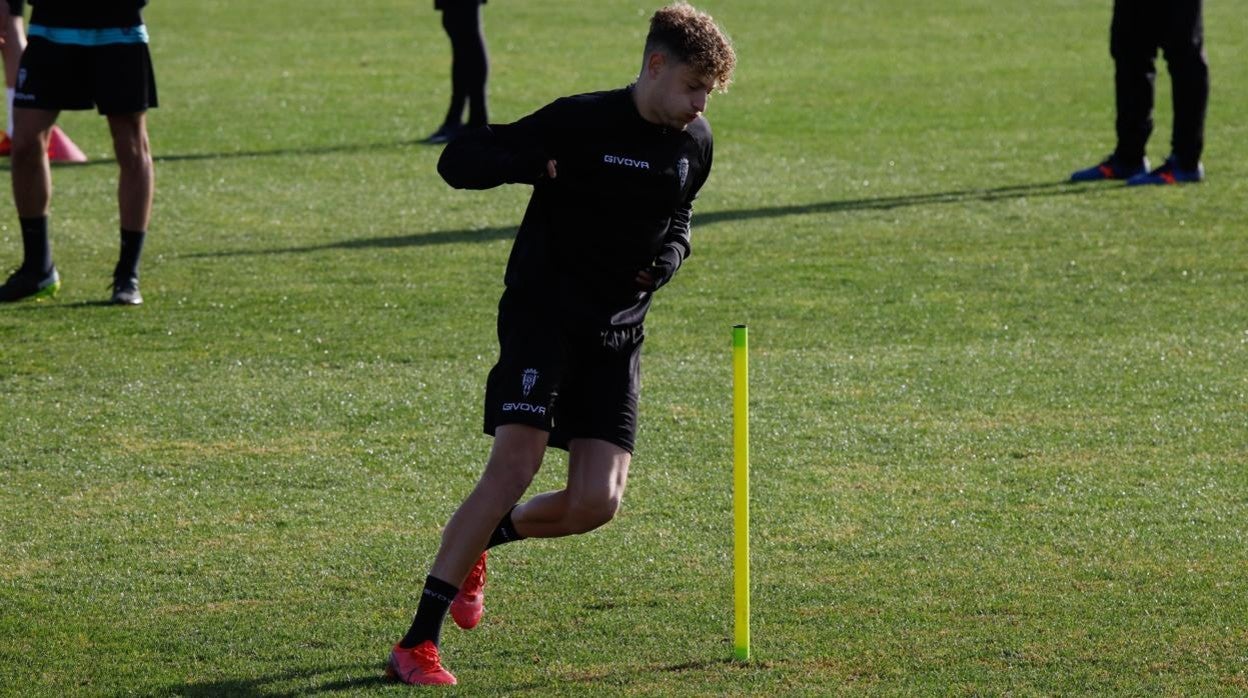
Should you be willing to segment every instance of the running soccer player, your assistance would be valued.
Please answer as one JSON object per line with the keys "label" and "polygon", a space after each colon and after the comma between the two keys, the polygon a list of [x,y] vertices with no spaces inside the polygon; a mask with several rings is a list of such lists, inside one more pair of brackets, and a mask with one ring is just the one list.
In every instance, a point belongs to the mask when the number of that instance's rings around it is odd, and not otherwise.
{"label": "running soccer player", "polygon": [[[51,173],[47,152],[49,137],[61,110],[97,109],[108,121],[120,173],[118,185],[121,249],[113,277],[111,303],[138,306],[142,301],[138,281],[139,260],[151,214],[154,176],[146,125],[146,111],[157,106],[157,94],[148,45],[148,34],[140,13],[147,0],[31,0],[32,14],[14,97],[14,126],[12,155],[12,179],[14,198],[21,226],[25,261],[0,288],[0,303],[54,295],[62,285],[52,258],[48,233],[48,217],[51,195]],[[9,0],[11,8],[21,3]]]}
{"label": "running soccer player", "polygon": [[[437,166],[444,179],[455,188],[486,189],[507,183],[532,184],[533,192],[508,261],[498,316],[499,358],[486,380],[484,430],[495,438],[481,479],[448,522],[409,631],[391,650],[386,674],[409,684],[455,684],[456,678],[442,667],[438,651],[441,627],[448,608],[457,625],[471,629],[482,618],[486,549],[526,538],[552,538],[588,532],[609,522],[619,508],[635,443],[644,319],[655,291],[667,284],[689,254],[692,203],[708,176],[712,161],[712,131],[703,115],[710,93],[728,86],[737,60],[730,42],[711,17],[682,2],[658,10],[651,19],[640,75],[630,87],[563,98],[516,122],[466,131],[448,145]],[[517,506],[536,473],[548,445],[568,451],[568,480],[564,489],[537,495]]]}

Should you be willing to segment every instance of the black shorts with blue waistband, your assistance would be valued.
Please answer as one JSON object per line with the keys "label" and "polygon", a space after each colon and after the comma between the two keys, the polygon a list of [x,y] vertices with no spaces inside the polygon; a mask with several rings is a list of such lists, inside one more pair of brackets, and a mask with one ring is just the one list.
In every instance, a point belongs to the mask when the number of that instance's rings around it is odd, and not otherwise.
{"label": "black shorts with blue waistband", "polygon": [[28,44],[22,58],[14,95],[14,107],[54,111],[96,109],[103,115],[139,113],[158,106],[157,90],[148,43],[146,27],[142,24],[112,27],[72,27],[37,24],[32,21],[28,34]]}

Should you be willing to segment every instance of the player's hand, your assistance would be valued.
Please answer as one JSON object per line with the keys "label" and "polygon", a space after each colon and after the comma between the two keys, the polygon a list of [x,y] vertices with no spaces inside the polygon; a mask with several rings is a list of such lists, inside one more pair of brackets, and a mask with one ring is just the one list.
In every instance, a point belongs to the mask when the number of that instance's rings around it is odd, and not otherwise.
{"label": "player's hand", "polygon": [[552,159],[546,162],[546,172],[548,179],[552,180],[556,179],[557,175],[556,161]]}
{"label": "player's hand", "polygon": [[657,289],[657,281],[649,269],[645,269],[638,272],[635,277],[635,283],[640,290],[653,292]]}

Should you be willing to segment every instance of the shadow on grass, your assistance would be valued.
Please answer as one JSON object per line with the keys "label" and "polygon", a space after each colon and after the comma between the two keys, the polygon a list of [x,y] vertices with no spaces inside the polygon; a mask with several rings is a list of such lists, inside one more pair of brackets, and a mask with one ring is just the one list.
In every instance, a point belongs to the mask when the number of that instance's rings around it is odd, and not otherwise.
{"label": "shadow on grass", "polygon": [[[153,154],[154,163],[170,163],[214,160],[247,159],[277,157],[329,155],[343,153],[368,152],[404,148],[414,146],[433,147],[422,140],[401,140],[361,144],[346,144],[311,147],[281,148],[270,150],[213,152],[215,153]],[[116,159],[111,157],[92,159],[82,163],[52,163],[54,168],[77,168],[107,165],[116,165]],[[8,160],[0,160],[0,171],[9,171],[11,167]]]}
{"label": "shadow on grass", "polygon": [[[31,312],[61,310],[84,310],[94,308],[118,308],[117,312],[127,312],[127,309],[133,309],[137,306],[132,306],[115,304],[106,299],[76,301],[72,302],[63,302],[56,299],[41,299],[35,302],[27,301],[22,301],[12,304],[11,309],[16,312]],[[1,306],[7,310],[10,306]]]}
{"label": "shadow on grass", "polygon": [[[270,676],[246,679],[226,679],[201,683],[172,685],[163,695],[183,696],[189,698],[205,698],[219,696],[228,696],[242,698],[287,698],[333,692],[372,689],[394,683],[382,677],[383,665],[379,664],[359,664],[290,671]],[[370,674],[357,678],[319,678],[325,674]],[[296,689],[286,689],[275,685],[298,680],[302,685]]]}
{"label": "shadow on grass", "polygon": [[258,249],[247,249],[180,255],[184,258],[211,258],[304,253],[340,249],[419,247],[457,243],[471,243],[507,239],[515,236],[516,226],[475,229],[465,229],[372,238],[351,239],[315,245],[280,248]]}
{"label": "shadow on grass", "polygon": [[[268,677],[229,679],[202,683],[176,684],[168,688],[161,696],[180,696],[184,698],[232,697],[241,698],[292,698],[339,691],[354,692],[399,685],[382,676],[383,664],[348,664],[338,667],[325,667],[317,669],[295,669]],[[561,684],[596,684],[608,681],[615,687],[642,682],[669,674],[710,671],[710,669],[738,667],[743,665],[728,658],[718,659],[697,659],[693,661],[642,668],[629,672],[594,672],[574,673],[540,682],[530,682],[507,688],[509,692],[528,692],[556,688]],[[330,678],[326,674],[363,673],[372,675],[356,678]],[[286,688],[279,685],[296,681],[302,685],[297,688]]]}
{"label": "shadow on grass", "polygon": [[665,665],[658,665],[625,672],[594,671],[590,672],[568,674],[545,681],[536,681],[514,686],[509,689],[519,692],[536,691],[555,688],[561,685],[592,684],[609,685],[614,688],[645,682],[670,674],[680,674],[726,668],[746,666],[729,658],[697,660]]}
{"label": "shadow on grass", "polygon": [[[886,210],[918,206],[961,203],[975,201],[990,202],[1009,199],[1058,196],[1111,191],[1104,187],[1077,185],[1062,181],[981,189],[970,189],[920,194],[838,200],[819,203],[694,213],[694,225],[700,227],[724,222],[814,214],[869,210]],[[514,237],[516,226],[477,228],[345,240],[315,245],[279,248],[232,250],[181,255],[185,258],[210,258],[304,253],[341,249],[420,247],[445,244],[483,242],[506,239]]]}
{"label": "shadow on grass", "polygon": [[[1108,192],[1110,188],[1075,184],[1064,180],[1058,181],[975,189],[966,189],[927,193],[839,200],[818,203],[695,213],[694,224],[706,225],[720,222],[824,213],[872,210],[888,210],[928,205],[951,204],[971,202],[991,202],[1016,199],[1037,198]],[[1111,190],[1126,189],[1117,187]]]}
{"label": "shadow on grass", "polygon": [[[173,685],[159,695],[170,695],[188,698],[230,697],[243,698],[287,698],[339,691],[365,691],[391,685],[398,685],[382,676],[382,664],[355,664],[304,670],[293,670],[270,676],[242,679],[226,679],[201,683]],[[706,659],[649,667],[622,674],[597,671],[554,677],[547,681],[535,681],[509,687],[508,691],[526,692],[578,684],[596,684],[607,681],[614,687],[642,682],[662,675],[701,671],[741,665],[730,658],[710,660]],[[325,674],[371,674],[357,678],[319,678]],[[299,682],[301,687],[288,689],[279,686],[289,682]]]}

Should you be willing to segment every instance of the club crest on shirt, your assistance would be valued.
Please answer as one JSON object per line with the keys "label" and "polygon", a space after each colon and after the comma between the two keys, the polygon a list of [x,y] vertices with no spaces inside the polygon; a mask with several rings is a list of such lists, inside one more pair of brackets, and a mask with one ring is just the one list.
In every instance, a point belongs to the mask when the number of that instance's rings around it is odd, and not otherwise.
{"label": "club crest on shirt", "polygon": [[522,390],[523,396],[527,397],[535,385],[539,374],[537,370],[532,368],[522,370]]}
{"label": "club crest on shirt", "polygon": [[685,157],[681,157],[677,163],[677,171],[679,178],[680,186],[683,188],[686,182],[689,168],[689,160]]}

